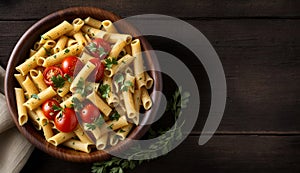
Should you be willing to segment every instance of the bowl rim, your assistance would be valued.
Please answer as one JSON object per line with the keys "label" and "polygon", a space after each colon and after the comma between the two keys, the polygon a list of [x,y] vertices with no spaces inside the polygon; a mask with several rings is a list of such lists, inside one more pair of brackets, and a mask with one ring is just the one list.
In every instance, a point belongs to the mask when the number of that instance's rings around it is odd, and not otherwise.
{"label": "bowl rim", "polygon": [[[12,75],[16,73],[14,62],[17,58],[15,57],[21,57],[21,53],[25,53],[30,49],[20,50],[22,46],[27,40],[28,37],[32,37],[35,32],[39,31],[38,27],[50,20],[54,20],[60,16],[69,15],[73,15],[74,12],[81,13],[90,13],[90,11],[94,11],[91,13],[102,13],[111,17],[113,22],[122,19],[121,17],[109,11],[96,7],[89,7],[85,6],[83,7],[72,7],[59,10],[47,15],[36,22],[25,31],[14,47],[9,59],[6,69],[4,87],[6,98],[7,105],[12,118],[18,129],[22,134],[24,136],[36,147],[54,157],[68,161],[77,162],[91,162],[105,160],[111,157],[111,155],[103,151],[97,151],[89,153],[85,153],[78,151],[73,151],[69,149],[65,149],[61,147],[56,147],[49,143],[43,138],[41,139],[37,136],[33,136],[28,130],[28,125],[33,126],[29,123],[26,123],[23,127],[18,124],[17,112],[16,111],[16,106],[12,100],[15,100],[15,97],[13,98],[7,97],[11,94],[8,92],[13,92],[14,97],[14,87],[8,85],[14,80],[15,80]],[[157,58],[151,58],[151,65],[155,67],[156,71],[151,71],[153,76],[154,82],[153,91],[162,91],[162,77],[160,71],[160,67]],[[130,138],[134,139],[138,139],[142,137],[149,129],[150,125],[139,125],[129,134]],[[158,110],[158,106],[151,108],[147,113],[152,115],[147,118],[143,118],[143,122],[152,121],[155,117]],[[117,146],[120,148],[110,147],[114,150],[122,150],[129,146],[130,144],[129,140],[124,140]],[[152,50],[152,47],[144,37],[139,37],[143,48],[146,50]],[[151,97],[159,105],[161,99],[161,95],[156,92],[154,92]],[[147,61],[149,61],[151,55],[146,53]],[[139,32],[130,26],[134,34]],[[20,59],[24,59],[24,57]]]}

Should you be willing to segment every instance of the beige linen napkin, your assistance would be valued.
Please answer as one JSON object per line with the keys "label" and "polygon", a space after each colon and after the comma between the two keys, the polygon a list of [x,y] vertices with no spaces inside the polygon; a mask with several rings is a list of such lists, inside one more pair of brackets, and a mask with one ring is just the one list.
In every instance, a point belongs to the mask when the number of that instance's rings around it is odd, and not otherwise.
{"label": "beige linen napkin", "polygon": [[[1,92],[0,95],[0,173],[19,173],[27,161],[34,148],[21,134],[14,125],[13,121],[9,113],[8,108],[6,104],[5,97]],[[5,70],[0,66],[0,91],[3,92]]]}

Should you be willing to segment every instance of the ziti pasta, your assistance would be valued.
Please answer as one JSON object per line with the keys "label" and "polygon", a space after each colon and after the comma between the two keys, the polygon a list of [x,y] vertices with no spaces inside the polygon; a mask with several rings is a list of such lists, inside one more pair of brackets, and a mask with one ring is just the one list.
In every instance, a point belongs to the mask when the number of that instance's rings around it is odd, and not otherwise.
{"label": "ziti pasta", "polygon": [[[127,137],[134,126],[139,124],[139,113],[141,109],[148,110],[152,107],[152,101],[147,90],[152,88],[153,79],[144,69],[141,47],[139,39],[132,39],[131,35],[119,33],[117,29],[110,20],[102,21],[89,17],[85,19],[77,18],[70,22],[64,21],[40,36],[42,37],[33,45],[27,60],[16,67],[18,73],[14,75],[20,85],[15,90],[19,124],[21,126],[30,121],[36,129],[41,131],[47,141],[56,146],[61,145],[76,150],[88,153],[95,149],[102,150],[110,146],[114,146]],[[80,126],[78,122],[82,122]]]}

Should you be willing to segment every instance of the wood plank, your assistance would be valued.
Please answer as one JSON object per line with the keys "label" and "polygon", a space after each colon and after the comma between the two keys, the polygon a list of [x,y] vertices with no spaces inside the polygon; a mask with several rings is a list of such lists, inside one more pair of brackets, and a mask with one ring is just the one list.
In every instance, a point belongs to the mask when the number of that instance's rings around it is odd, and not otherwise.
{"label": "wood plank", "polygon": [[[299,116],[300,112],[299,106],[300,100],[300,76],[298,75],[300,71],[300,62],[299,57],[300,47],[287,48],[283,47],[256,47],[252,48],[238,47],[221,47],[215,46],[223,65],[227,81],[227,104],[223,119],[218,130],[219,132],[228,131],[268,131],[287,132],[296,131],[300,132],[299,126],[300,120]],[[184,49],[180,48],[181,46],[171,41],[164,41],[160,38],[159,42],[152,42],[152,46],[166,52],[172,53],[183,60],[190,69],[194,75],[198,85],[201,98],[201,106],[197,123],[194,128],[193,132],[200,133],[206,120],[209,110],[210,96],[209,81],[200,62],[195,59],[192,53]],[[185,57],[189,57],[189,61],[184,61]],[[162,47],[162,45],[168,45],[168,47]]]}
{"label": "wood plank", "polygon": [[[300,26],[300,20],[284,20],[280,19],[274,20],[266,20],[248,19],[246,20],[185,20],[189,23],[201,31],[210,41],[214,47],[268,47],[272,46],[277,47],[283,47],[288,50],[293,48],[290,47],[300,46],[300,36],[298,33]],[[3,66],[7,66],[5,62],[8,60],[9,55],[17,41],[22,35],[36,20],[31,21],[0,21],[1,26],[0,31],[0,35],[3,39],[0,40],[0,61]],[[9,28],[18,28],[13,30]]]}
{"label": "wood plank", "polygon": [[[188,172],[201,172],[205,173],[214,172],[243,172],[247,173],[260,172],[284,172],[295,173],[300,171],[299,163],[300,161],[300,152],[299,148],[300,140],[300,136],[266,136],[231,135],[227,136],[214,136],[208,143],[203,146],[197,146],[198,137],[194,136],[189,137],[178,147],[165,156],[156,159],[149,162],[145,162],[132,171],[128,171],[133,173],[138,172],[171,172],[175,173]],[[40,151],[35,150],[27,163],[21,172],[29,172],[33,173],[42,171],[45,173],[65,171],[65,173],[90,172],[90,168],[91,164],[87,163],[76,164],[56,159]]]}
{"label": "wood plank", "polygon": [[12,1],[0,1],[0,20],[5,20],[38,19],[55,11],[69,7],[76,6],[93,6],[109,10],[124,17],[140,14],[152,13],[163,14],[185,18],[195,18],[199,17],[204,18],[220,18],[263,17],[279,18],[286,17],[297,18],[300,16],[299,9],[300,2],[296,0],[275,0],[271,1],[265,0],[251,0],[247,1],[233,0],[226,0],[222,1],[214,0],[200,0],[180,1],[166,0],[165,1],[155,0],[148,0],[144,1],[142,6],[139,0],[130,0],[125,2],[117,0],[105,0],[101,1],[97,0],[83,1],[66,0],[62,3],[61,1],[52,1],[24,0],[14,0]]}

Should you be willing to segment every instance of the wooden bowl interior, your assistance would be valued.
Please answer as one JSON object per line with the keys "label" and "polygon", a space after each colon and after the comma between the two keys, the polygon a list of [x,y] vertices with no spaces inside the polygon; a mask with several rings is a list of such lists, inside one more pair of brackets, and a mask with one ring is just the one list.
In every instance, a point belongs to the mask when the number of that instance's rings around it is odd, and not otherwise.
{"label": "wooden bowl interior", "polygon": [[[23,126],[18,126],[17,112],[14,88],[19,86],[14,77],[14,73],[18,73],[15,69],[16,66],[25,61],[28,56],[30,48],[32,48],[33,44],[39,39],[41,35],[58,24],[65,20],[70,22],[77,17],[84,18],[89,16],[100,20],[109,19],[114,22],[122,18],[110,12],[98,8],[88,7],[73,7],[56,12],[49,15],[40,20],[27,30],[18,42],[13,51],[8,62],[7,71],[5,79],[5,92],[7,103],[13,119],[18,129],[27,139],[39,149],[53,156],[64,160],[78,162],[91,162],[104,160],[109,158],[111,156],[103,151],[94,151],[90,153],[85,153],[62,147],[56,147],[47,142],[42,134],[34,128],[32,124],[27,123]],[[151,69],[158,69],[155,71],[149,71],[154,80],[154,84],[152,91],[162,91],[162,86],[161,75],[159,71],[159,65],[156,59],[151,58],[147,53],[143,60],[150,66],[154,68]],[[129,138],[138,139],[142,137],[148,129],[149,125],[138,126],[130,133]],[[142,122],[146,122],[154,118],[157,109],[155,107],[145,113],[146,115]],[[125,140],[118,145],[109,149],[115,151],[121,150],[130,144]],[[152,49],[148,42],[142,38],[141,39],[143,50],[148,50]],[[159,106],[160,98],[161,97],[154,92],[151,96],[152,100]],[[128,26],[133,32],[137,32],[132,26],[128,25]]]}

